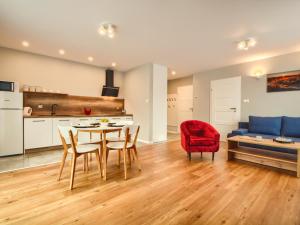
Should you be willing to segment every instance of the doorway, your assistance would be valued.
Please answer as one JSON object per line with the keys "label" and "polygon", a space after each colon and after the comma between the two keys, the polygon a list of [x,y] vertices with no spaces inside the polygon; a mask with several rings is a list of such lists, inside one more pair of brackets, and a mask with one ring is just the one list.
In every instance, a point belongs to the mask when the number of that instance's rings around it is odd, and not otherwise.
{"label": "doorway", "polygon": [[180,131],[180,125],[183,121],[187,120],[191,120],[193,117],[193,85],[181,84],[177,85],[176,84],[176,88],[173,88],[173,92],[168,94],[168,100],[167,98],[168,106],[168,140],[172,140],[181,138],[180,137],[179,135]]}
{"label": "doorway", "polygon": [[211,81],[210,106],[210,122],[219,132],[221,136],[221,141],[225,141],[228,133],[237,128],[241,117],[241,76],[224,79],[216,80]]}

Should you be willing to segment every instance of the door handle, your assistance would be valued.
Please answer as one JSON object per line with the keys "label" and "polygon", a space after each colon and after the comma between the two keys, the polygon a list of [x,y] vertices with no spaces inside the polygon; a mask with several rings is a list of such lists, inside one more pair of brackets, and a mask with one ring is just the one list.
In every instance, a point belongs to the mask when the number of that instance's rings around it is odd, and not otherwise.
{"label": "door handle", "polygon": [[235,107],[231,107],[233,108],[230,108],[231,111],[232,109],[235,113],[237,109]]}

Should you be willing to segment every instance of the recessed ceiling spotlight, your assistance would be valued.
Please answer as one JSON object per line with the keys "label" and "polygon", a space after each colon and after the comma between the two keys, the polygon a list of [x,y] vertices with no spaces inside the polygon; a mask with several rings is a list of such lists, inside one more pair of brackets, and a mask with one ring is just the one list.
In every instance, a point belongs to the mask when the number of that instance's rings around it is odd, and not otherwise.
{"label": "recessed ceiling spotlight", "polygon": [[250,46],[251,47],[254,47],[256,44],[257,43],[255,39],[253,38],[248,38],[248,39],[240,41],[237,44],[237,48],[240,50],[248,50]]}
{"label": "recessed ceiling spotlight", "polygon": [[25,41],[22,41],[22,45],[25,47],[29,47],[29,42]]}
{"label": "recessed ceiling spotlight", "polygon": [[64,49],[60,49],[59,52],[60,55],[64,55],[65,54],[65,50]]}
{"label": "recessed ceiling spotlight", "polygon": [[116,65],[116,62],[113,62],[112,65],[112,67],[116,67],[117,63]]}
{"label": "recessed ceiling spotlight", "polygon": [[115,37],[116,29],[116,25],[113,25],[115,24],[105,22],[101,24],[98,30],[98,33],[102,36],[108,36],[109,38],[113,38]]}
{"label": "recessed ceiling spotlight", "polygon": [[94,58],[90,56],[89,58],[88,56],[88,61],[92,62],[94,59]]}
{"label": "recessed ceiling spotlight", "polygon": [[173,70],[171,73],[172,75],[176,75],[176,71]]}

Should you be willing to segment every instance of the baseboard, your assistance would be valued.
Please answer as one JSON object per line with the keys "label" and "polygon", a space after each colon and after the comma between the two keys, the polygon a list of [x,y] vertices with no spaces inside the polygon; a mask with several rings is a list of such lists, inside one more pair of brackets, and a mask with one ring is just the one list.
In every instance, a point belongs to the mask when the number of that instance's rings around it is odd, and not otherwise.
{"label": "baseboard", "polygon": [[167,133],[175,134],[179,134],[179,132],[175,131],[168,130]]}
{"label": "baseboard", "polygon": [[148,141],[140,139],[137,140],[137,141],[142,143],[149,144],[153,144],[153,141]]}

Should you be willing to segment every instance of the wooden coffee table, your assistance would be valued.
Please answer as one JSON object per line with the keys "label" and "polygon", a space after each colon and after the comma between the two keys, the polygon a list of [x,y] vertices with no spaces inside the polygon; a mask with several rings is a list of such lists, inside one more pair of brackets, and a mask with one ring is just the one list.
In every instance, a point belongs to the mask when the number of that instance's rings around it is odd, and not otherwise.
{"label": "wooden coffee table", "polygon": [[[257,140],[256,138],[245,136],[235,136],[227,139],[228,143],[227,154],[229,160],[238,159],[269,166],[297,172],[296,173],[298,178],[300,177],[300,142],[297,142],[289,144],[283,144],[275,142],[271,139],[267,139]],[[292,154],[273,151],[263,149],[264,145],[265,146],[280,148],[291,149],[296,150],[297,154]],[[240,146],[240,142],[241,143],[253,144],[261,146],[261,148],[253,148]]]}

